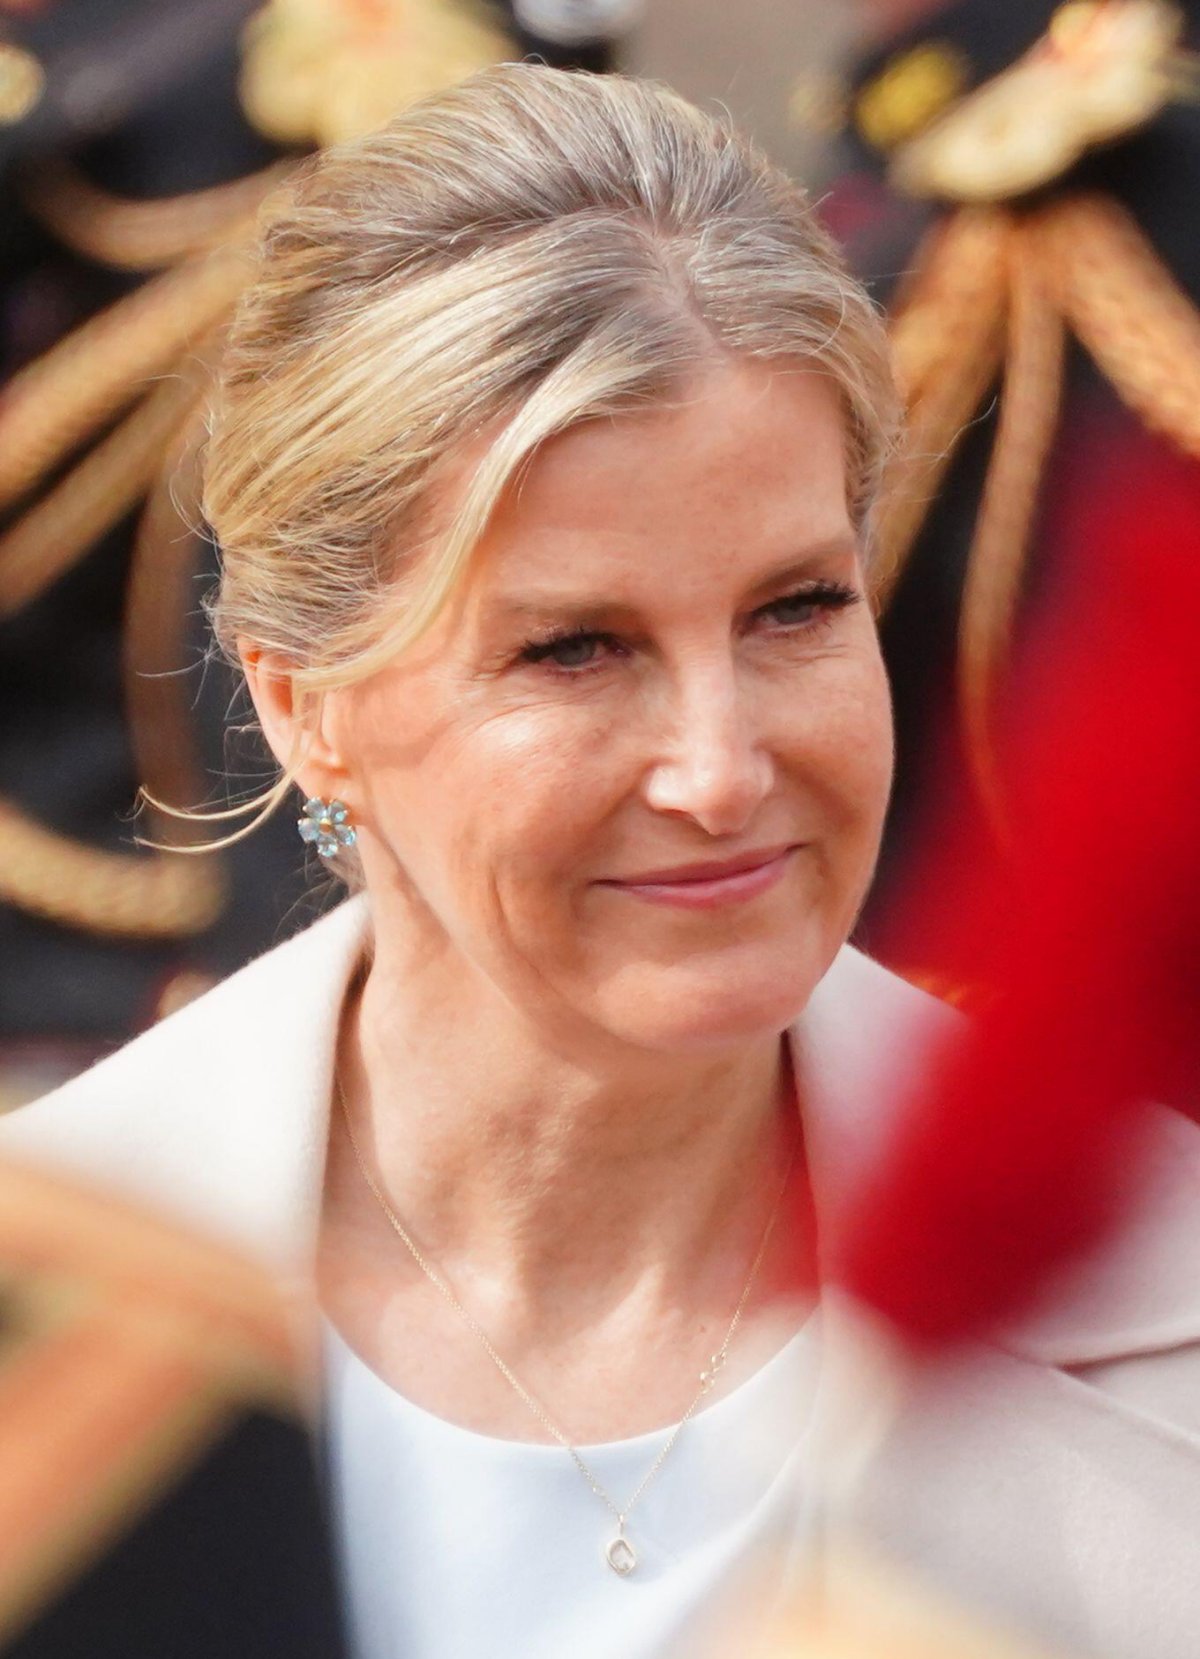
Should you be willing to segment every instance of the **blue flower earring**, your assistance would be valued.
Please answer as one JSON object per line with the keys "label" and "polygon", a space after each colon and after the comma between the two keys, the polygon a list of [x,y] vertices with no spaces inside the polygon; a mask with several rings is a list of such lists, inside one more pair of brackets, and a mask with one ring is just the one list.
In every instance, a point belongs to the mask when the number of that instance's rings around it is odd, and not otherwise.
{"label": "blue flower earring", "polygon": [[302,816],[296,821],[300,837],[305,843],[314,844],[319,855],[326,860],[334,859],[342,849],[352,847],[357,839],[357,831],[350,821],[348,808],[339,800],[325,801],[317,796],[305,801]]}

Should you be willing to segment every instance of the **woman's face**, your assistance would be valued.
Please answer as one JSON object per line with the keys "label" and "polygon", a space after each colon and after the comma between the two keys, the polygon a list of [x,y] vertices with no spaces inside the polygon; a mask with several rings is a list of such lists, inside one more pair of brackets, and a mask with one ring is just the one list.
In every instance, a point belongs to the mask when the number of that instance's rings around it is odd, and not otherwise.
{"label": "woman's face", "polygon": [[843,428],[834,387],[817,373],[747,365],[716,369],[677,405],[577,428],[546,444],[495,518],[459,599],[413,654],[336,698],[331,714],[378,926],[411,929],[423,963],[442,962],[460,988],[476,976],[535,1021],[579,1021],[646,1048],[667,1049],[736,1041],[780,1031],[800,1010],[852,927],[876,859],[892,764],[889,696],[845,501]]}

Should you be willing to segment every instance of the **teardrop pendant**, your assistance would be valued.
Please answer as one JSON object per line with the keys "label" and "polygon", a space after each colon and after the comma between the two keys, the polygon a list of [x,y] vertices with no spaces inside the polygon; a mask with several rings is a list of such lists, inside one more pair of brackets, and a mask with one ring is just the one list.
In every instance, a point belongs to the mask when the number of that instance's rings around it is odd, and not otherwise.
{"label": "teardrop pendant", "polygon": [[633,1572],[637,1564],[637,1558],[635,1550],[624,1534],[624,1524],[622,1520],[619,1524],[617,1536],[611,1540],[606,1549],[605,1556],[609,1565],[618,1576],[625,1577]]}

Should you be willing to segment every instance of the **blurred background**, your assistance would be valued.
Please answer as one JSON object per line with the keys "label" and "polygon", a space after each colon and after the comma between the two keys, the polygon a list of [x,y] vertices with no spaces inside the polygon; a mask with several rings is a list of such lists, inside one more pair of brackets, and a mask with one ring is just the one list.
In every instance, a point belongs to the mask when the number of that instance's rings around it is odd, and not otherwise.
{"label": "blurred background", "polygon": [[135,837],[178,842],[188,827],[134,811],[139,783],[173,805],[222,805],[270,777],[233,675],[211,656],[201,605],[216,568],[193,506],[205,379],[237,292],[257,204],[283,171],[311,149],[378,125],[408,101],[487,62],[533,52],[554,63],[655,75],[702,103],[720,102],[803,184],[890,316],[913,424],[878,531],[879,612],[896,695],[901,765],[879,882],[859,930],[866,948],[950,997],[970,999],[970,967],[902,916],[907,873],[949,819],[957,851],[1002,867],[1019,827],[1021,687],[1070,626],[1079,590],[1106,560],[1105,538],[1170,537],[1183,518],[1200,527],[1200,251],[1193,226],[1200,157],[1193,7],[1148,0],[739,0],[269,0],[0,0],[0,904],[0,1108],[30,1097],[124,1040],[309,919],[329,898],[285,811],[233,850],[200,858],[146,850]]}

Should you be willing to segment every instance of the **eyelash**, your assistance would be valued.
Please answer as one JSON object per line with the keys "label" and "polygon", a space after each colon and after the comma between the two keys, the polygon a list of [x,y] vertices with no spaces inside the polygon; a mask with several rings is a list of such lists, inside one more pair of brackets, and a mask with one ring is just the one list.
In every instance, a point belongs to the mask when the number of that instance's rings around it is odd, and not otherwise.
{"label": "eyelash", "polygon": [[[861,596],[854,588],[835,582],[817,582],[789,593],[761,607],[754,614],[758,616],[783,606],[797,604],[813,607],[822,613],[801,623],[782,623],[780,631],[789,634],[801,633],[827,624],[835,614],[857,603]],[[622,643],[614,635],[596,630],[580,628],[559,631],[528,642],[520,652],[519,660],[531,664],[546,664],[565,676],[578,677],[599,667],[601,663],[590,661],[573,667],[553,661],[553,653],[567,645],[593,641],[612,646]]]}

